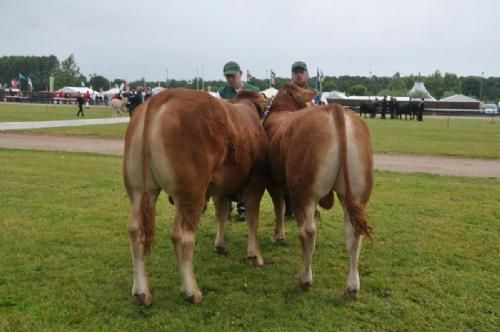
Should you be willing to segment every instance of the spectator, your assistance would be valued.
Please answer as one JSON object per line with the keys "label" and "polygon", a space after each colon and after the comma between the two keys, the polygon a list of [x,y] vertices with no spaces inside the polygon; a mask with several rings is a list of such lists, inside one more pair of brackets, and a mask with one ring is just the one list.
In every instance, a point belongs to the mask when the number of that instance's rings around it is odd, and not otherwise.
{"label": "spectator", "polygon": [[79,109],[77,113],[77,116],[78,118],[81,112],[82,117],[84,117],[83,109],[84,99],[81,94],[82,93],[78,93],[77,96],[77,101],[78,107]]}
{"label": "spectator", "polygon": [[[223,87],[219,89],[218,93],[221,98],[230,100],[235,98],[236,94],[241,90],[252,90],[256,92],[260,92],[258,88],[252,85],[242,81],[242,71],[238,63],[231,61],[224,65],[223,72],[228,84]],[[243,197],[240,197],[237,204],[238,218],[239,221],[244,221],[246,217],[245,212],[245,202]],[[232,201],[229,197],[228,200],[229,214],[230,216],[233,208]]]}

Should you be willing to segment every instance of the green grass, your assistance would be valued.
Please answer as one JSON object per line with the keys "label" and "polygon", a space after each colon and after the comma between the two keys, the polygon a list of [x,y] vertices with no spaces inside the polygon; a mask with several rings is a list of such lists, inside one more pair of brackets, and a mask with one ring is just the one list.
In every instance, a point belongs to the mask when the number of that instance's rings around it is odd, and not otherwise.
{"label": "green grass", "polygon": [[500,119],[496,119],[493,123],[488,120],[451,118],[448,126],[447,118],[424,118],[424,122],[397,120],[384,120],[378,119],[365,119],[371,131],[375,153],[398,153],[455,156],[470,158],[500,159]]}
{"label": "green grass", "polygon": [[15,132],[21,133],[34,134],[56,135],[61,136],[82,136],[89,137],[112,138],[124,138],[126,130],[128,123],[120,123],[116,124],[96,125],[87,126],[71,127],[46,128],[27,130],[20,130]]}
{"label": "green grass", "polygon": [[[53,105],[49,104],[45,105],[15,103],[0,103],[0,122],[38,121],[63,120],[74,119],[78,119],[76,116],[78,109],[77,105]],[[88,109],[84,108],[85,118],[107,118],[111,117],[111,110],[106,107],[94,107],[92,106]]]}
{"label": "green grass", "polygon": [[[375,152],[380,153],[396,153],[453,156],[471,158],[500,159],[500,119],[496,119],[493,123],[489,120],[451,118],[448,126],[447,118],[424,118],[424,122],[396,120],[366,119],[370,128]],[[0,121],[23,121],[69,119],[75,119],[76,106],[48,106],[47,111],[44,106],[13,104],[0,104]],[[30,130],[24,132],[58,135],[75,135],[114,138],[123,138],[127,124],[116,124],[114,125],[100,125],[80,127],[52,128]],[[110,117],[110,110],[102,108],[93,108],[85,113],[87,117]]]}
{"label": "green grass", "polygon": [[197,239],[195,267],[204,299],[198,307],[188,304],[180,297],[180,278],[169,237],[169,231],[174,210],[163,195],[159,198],[156,243],[147,266],[155,302],[151,308],[140,307],[131,297],[132,269],[126,225],[130,207],[122,185],[120,157],[85,154],[0,150],[0,331],[52,331],[85,330],[91,331],[166,330],[224,331],[229,330],[310,330],[329,331],[470,330],[493,331],[499,327],[500,270],[499,261],[500,180],[496,180],[378,172],[369,211],[375,231],[374,242],[366,241],[360,259],[361,293],[358,301],[343,300],[342,295],[348,266],[338,202],[332,211],[323,211],[318,226],[317,249],[314,256],[314,286],[309,292],[302,292],[296,287],[300,248],[295,223],[287,223],[288,239],[284,246],[275,246],[270,243],[273,220],[270,198],[263,200],[259,238],[266,265],[258,270],[245,264],[246,225],[231,221],[226,227],[231,252],[226,258],[212,253],[215,230],[212,204],[204,215]]}

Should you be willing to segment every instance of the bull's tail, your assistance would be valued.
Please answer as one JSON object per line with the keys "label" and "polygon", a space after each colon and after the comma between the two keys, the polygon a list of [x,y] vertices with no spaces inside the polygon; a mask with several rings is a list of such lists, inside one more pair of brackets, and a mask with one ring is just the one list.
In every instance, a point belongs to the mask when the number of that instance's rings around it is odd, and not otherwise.
{"label": "bull's tail", "polygon": [[154,238],[155,222],[155,215],[154,211],[149,194],[147,192],[143,192],[141,196],[140,207],[140,214],[141,222],[140,226],[143,237],[144,248],[144,252],[146,255],[149,254]]}
{"label": "bull's tail", "polygon": [[347,163],[347,137],[345,119],[344,114],[345,112],[341,106],[337,104],[333,105],[332,113],[334,118],[334,122],[338,133],[340,146],[340,151],[341,163],[344,176],[345,188],[345,203],[349,218],[352,225],[357,235],[366,235],[371,238],[371,234],[372,230],[370,225],[368,225],[368,218],[364,207],[361,203],[356,201],[353,197],[350,184],[348,164]]}
{"label": "bull's tail", "polygon": [[142,156],[142,174],[143,192],[141,196],[140,208],[141,216],[141,229],[144,240],[144,253],[149,254],[151,248],[154,240],[155,218],[154,210],[146,186],[147,177],[150,166],[150,146],[149,137],[150,117],[151,119],[149,105],[145,103],[144,118],[143,137]]}

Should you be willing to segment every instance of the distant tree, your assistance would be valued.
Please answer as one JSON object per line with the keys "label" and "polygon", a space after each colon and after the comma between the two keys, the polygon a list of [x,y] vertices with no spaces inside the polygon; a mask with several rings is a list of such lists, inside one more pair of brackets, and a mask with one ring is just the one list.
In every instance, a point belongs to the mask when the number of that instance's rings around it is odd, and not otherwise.
{"label": "distant tree", "polygon": [[480,94],[481,86],[481,77],[469,76],[468,77],[464,77],[462,81],[462,94],[473,97],[479,98]]}
{"label": "distant tree", "polygon": [[360,84],[354,84],[356,85],[352,85],[348,91],[349,94],[352,95],[360,96],[364,96],[368,95],[368,91],[366,87]]}
{"label": "distant tree", "polygon": [[323,85],[323,91],[329,92],[337,89],[337,86],[333,78],[327,77],[326,76]]}
{"label": "distant tree", "polygon": [[437,99],[441,99],[442,95],[445,90],[444,80],[439,70],[436,70],[433,74],[424,79],[424,83],[427,89],[431,95]]}
{"label": "distant tree", "polygon": [[59,69],[55,73],[55,90],[65,86],[80,86],[82,81],[86,84],[86,79],[84,75],[80,73],[80,69],[76,62],[73,53],[68,58],[62,61]]}
{"label": "distant tree", "polygon": [[[56,72],[59,67],[59,61],[55,55],[48,56],[4,56],[0,57],[0,81],[4,86],[9,85],[12,79],[19,79],[19,72],[24,76],[30,78],[32,82],[34,91],[45,90],[48,85],[50,75]],[[22,80],[21,85],[22,90],[27,90],[28,88],[27,80]]]}
{"label": "distant tree", "polygon": [[447,90],[445,91],[444,91],[442,96],[441,99],[444,98],[452,96],[457,94],[457,92],[452,90]]}
{"label": "distant tree", "polygon": [[404,89],[382,89],[376,93],[376,95],[381,96],[396,96],[394,97],[401,96],[407,96],[407,91]]}
{"label": "distant tree", "polygon": [[105,90],[108,90],[110,87],[110,81],[106,78],[100,75],[95,74],[91,74],[93,75],[90,75],[89,83],[93,88],[95,90],[100,90],[101,88]]}
{"label": "distant tree", "polygon": [[461,84],[460,80],[456,74],[450,73],[445,73],[443,79],[444,90],[443,95],[444,96],[446,91],[447,92],[454,91],[454,95],[455,94],[462,90],[461,89]]}

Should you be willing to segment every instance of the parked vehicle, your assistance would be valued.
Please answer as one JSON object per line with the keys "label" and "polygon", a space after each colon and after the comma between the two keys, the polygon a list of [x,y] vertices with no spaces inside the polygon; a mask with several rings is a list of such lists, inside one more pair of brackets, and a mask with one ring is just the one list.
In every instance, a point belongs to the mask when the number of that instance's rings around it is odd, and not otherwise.
{"label": "parked vehicle", "polygon": [[498,114],[498,109],[497,105],[493,104],[484,104],[482,108],[482,112],[486,114]]}

